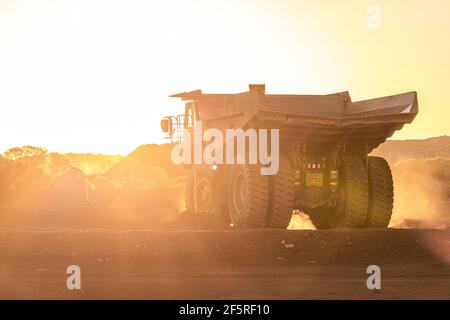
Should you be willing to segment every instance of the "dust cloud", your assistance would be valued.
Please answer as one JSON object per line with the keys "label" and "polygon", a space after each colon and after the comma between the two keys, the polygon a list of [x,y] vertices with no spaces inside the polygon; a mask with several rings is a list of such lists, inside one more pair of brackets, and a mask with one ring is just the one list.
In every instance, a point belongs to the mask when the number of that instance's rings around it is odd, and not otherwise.
{"label": "dust cloud", "polygon": [[391,167],[394,181],[394,209],[390,227],[401,228],[444,228],[449,225],[450,215],[447,213],[448,209],[450,194],[450,159],[436,158],[435,159],[419,160],[407,160],[399,162]]}

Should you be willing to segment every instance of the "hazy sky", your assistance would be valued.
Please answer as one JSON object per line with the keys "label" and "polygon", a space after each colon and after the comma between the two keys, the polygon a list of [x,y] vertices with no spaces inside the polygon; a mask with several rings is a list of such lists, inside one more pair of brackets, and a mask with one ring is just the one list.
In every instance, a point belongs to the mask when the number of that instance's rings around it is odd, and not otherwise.
{"label": "hazy sky", "polygon": [[[128,153],[142,143],[161,143],[163,135],[159,128],[159,120],[162,116],[179,112],[182,103],[166,97],[172,93],[202,88],[210,92],[245,92],[248,83],[266,83],[268,93],[326,93],[349,90],[355,100],[415,90],[419,93],[420,113],[415,122],[396,134],[394,138],[420,138],[449,134],[450,103],[450,18],[450,1],[358,0],[339,1],[331,0],[307,1],[185,0],[145,1],[79,0],[71,1],[57,0],[21,1],[0,0],[0,152],[12,146],[28,144],[43,146],[53,151],[69,152]],[[369,4],[378,5],[381,10],[381,30],[370,30],[367,26]]]}

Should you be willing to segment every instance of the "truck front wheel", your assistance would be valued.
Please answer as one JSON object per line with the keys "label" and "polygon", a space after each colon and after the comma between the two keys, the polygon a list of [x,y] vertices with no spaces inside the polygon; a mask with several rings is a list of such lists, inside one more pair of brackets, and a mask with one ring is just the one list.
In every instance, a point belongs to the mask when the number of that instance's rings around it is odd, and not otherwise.
{"label": "truck front wheel", "polygon": [[229,212],[232,225],[236,227],[249,228],[257,228],[264,227],[269,203],[269,181],[268,176],[261,175],[259,166],[255,165],[235,165],[230,171],[229,183],[228,202]]}
{"label": "truck front wheel", "polygon": [[266,220],[266,227],[271,228],[275,228],[286,229],[290,222],[295,205],[295,190],[293,169],[288,157],[285,155],[280,155],[279,170],[277,174],[270,176],[269,180],[270,182],[270,197],[268,214]]}
{"label": "truck front wheel", "polygon": [[198,168],[192,171],[187,180],[185,196],[185,206],[187,211],[208,218],[219,218],[224,220],[226,209],[218,206],[213,195],[214,190],[213,185],[214,182],[211,169],[201,167],[203,168]]}

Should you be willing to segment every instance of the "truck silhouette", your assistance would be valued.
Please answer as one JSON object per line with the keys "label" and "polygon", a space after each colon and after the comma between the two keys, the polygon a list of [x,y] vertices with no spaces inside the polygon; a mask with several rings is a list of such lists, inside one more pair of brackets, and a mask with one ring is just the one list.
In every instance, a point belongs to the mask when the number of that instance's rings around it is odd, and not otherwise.
{"label": "truck silhouette", "polygon": [[186,102],[184,115],[170,116],[161,119],[161,129],[169,135],[173,143],[183,141],[182,132],[192,132],[200,123],[203,130],[214,128],[224,131],[228,129],[279,129],[279,169],[277,174],[269,176],[261,175],[258,164],[188,165],[189,171],[186,188],[185,206],[188,211],[201,215],[220,218],[236,227],[245,228],[287,228],[294,210],[298,210],[308,214],[317,229],[387,227],[391,219],[393,204],[393,183],[390,167],[384,158],[367,156],[395,132],[413,121],[418,112],[417,92],[411,92],[357,102],[353,102],[348,92],[325,95],[301,95],[265,94],[265,85],[249,85],[249,91],[236,94],[206,94],[199,90],[171,95]]}

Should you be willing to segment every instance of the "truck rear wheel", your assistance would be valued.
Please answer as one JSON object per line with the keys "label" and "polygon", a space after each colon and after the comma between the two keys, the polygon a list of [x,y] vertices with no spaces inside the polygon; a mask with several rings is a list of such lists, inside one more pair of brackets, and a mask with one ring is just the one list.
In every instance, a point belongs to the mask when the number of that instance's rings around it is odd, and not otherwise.
{"label": "truck rear wheel", "polygon": [[266,227],[286,229],[290,222],[295,205],[295,191],[293,169],[288,157],[284,155],[280,156],[279,170],[277,174],[270,177],[270,194],[269,207],[266,222]]}
{"label": "truck rear wheel", "polygon": [[228,200],[230,217],[232,225],[236,227],[259,228],[265,225],[269,201],[269,177],[260,174],[260,167],[256,165],[236,165],[230,170]]}
{"label": "truck rear wheel", "polygon": [[368,175],[364,164],[361,158],[353,156],[346,156],[341,159],[342,161],[339,172],[338,200],[337,205],[330,213],[328,220],[329,224],[332,228],[362,228],[365,226],[369,203],[369,196]]}
{"label": "truck rear wheel", "polygon": [[393,181],[391,171],[389,165],[386,160],[380,157],[368,157],[369,197],[370,200],[366,222],[366,227],[387,228],[391,219],[394,199],[393,186]]}

